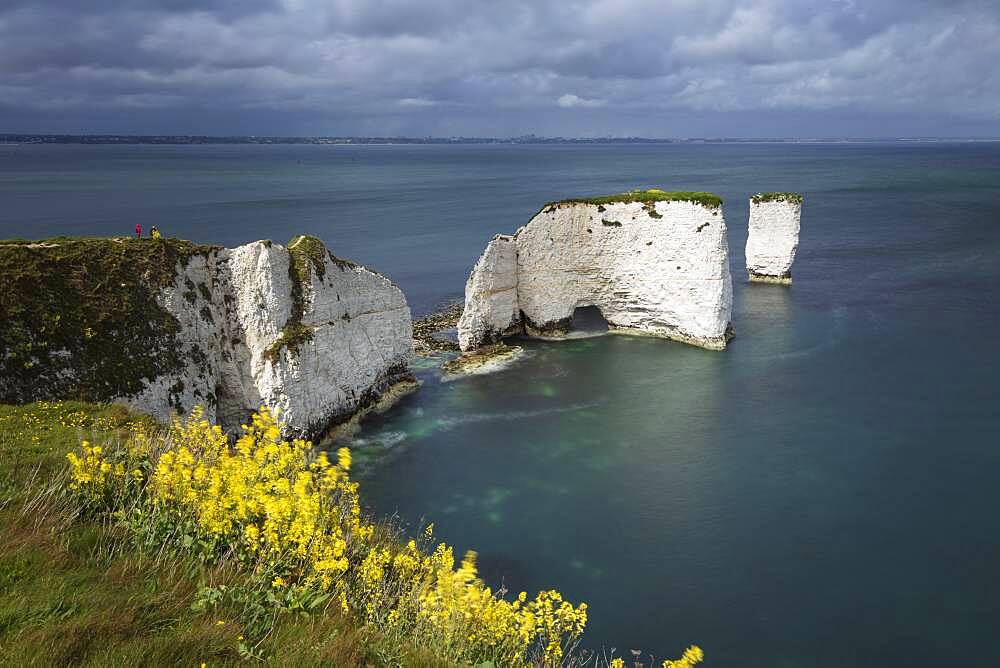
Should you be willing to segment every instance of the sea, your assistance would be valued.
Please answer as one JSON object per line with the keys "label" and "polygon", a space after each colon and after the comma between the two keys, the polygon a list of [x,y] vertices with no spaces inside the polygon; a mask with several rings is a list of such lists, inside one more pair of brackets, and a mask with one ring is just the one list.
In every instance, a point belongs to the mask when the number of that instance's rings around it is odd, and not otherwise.
{"label": "sea", "polygon": [[[525,356],[496,374],[443,379],[436,359],[417,360],[421,389],[365,425],[354,439],[365,507],[416,532],[426,522],[460,553],[475,549],[484,580],[511,593],[556,588],[569,600],[589,604],[590,622],[581,646],[630,658],[632,649],[662,659],[698,643],[711,667],[1000,666],[1000,143],[865,143],[490,145],[0,145],[0,238],[131,234],[136,222],[174,236],[230,246],[265,237],[281,243],[300,233],[319,235],[337,255],[372,266],[401,285],[416,316],[462,296],[467,275],[489,238],[513,232],[549,200],[643,188],[713,191],[723,198],[734,284],[734,339],[725,352],[711,352],[673,342],[600,333],[560,342],[524,341]],[[744,261],[749,195],[759,191],[803,192],[802,236],[790,287],[746,283]]]}

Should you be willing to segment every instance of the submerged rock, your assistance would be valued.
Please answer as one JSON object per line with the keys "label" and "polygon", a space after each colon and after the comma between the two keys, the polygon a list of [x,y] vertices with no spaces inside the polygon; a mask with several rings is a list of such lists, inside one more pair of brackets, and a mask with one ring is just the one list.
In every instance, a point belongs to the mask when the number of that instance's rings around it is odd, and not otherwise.
{"label": "submerged rock", "polygon": [[450,377],[487,374],[505,368],[523,356],[525,350],[518,346],[511,346],[501,343],[485,346],[460,356],[443,364],[442,369],[446,380]]}
{"label": "submerged rock", "polygon": [[[80,398],[95,401],[120,401],[162,419],[203,404],[207,415],[232,432],[262,405],[280,412],[288,433],[314,437],[376,401],[396,383],[410,379],[408,366],[412,351],[410,310],[400,289],[382,275],[332,255],[318,239],[298,236],[286,247],[262,240],[232,249],[194,245],[176,241],[66,240],[44,247],[13,244],[0,246],[4,261],[17,262],[37,256],[40,297],[28,293],[33,288],[19,276],[12,277],[29,309],[4,308],[5,321],[0,326],[3,366],[0,370],[0,400],[18,402],[39,399]],[[55,291],[61,291],[69,317],[53,317],[51,326],[44,325],[45,313],[57,309]],[[102,295],[91,286],[113,285],[114,295]],[[82,271],[86,279],[65,278]],[[101,303],[109,296],[122,303]]]}
{"label": "submerged rock", "polygon": [[763,193],[751,197],[746,252],[746,265],[750,282],[791,284],[791,268],[799,242],[802,196],[795,193]]}
{"label": "submerged rock", "polygon": [[566,334],[575,308],[596,305],[612,331],[659,336],[713,349],[723,349],[729,339],[732,298],[726,227],[719,197],[706,193],[674,193],[650,189],[594,199],[569,200],[549,203],[513,236],[497,235],[488,245],[467,281],[465,307],[458,326],[461,350],[472,351],[514,333],[552,338]]}

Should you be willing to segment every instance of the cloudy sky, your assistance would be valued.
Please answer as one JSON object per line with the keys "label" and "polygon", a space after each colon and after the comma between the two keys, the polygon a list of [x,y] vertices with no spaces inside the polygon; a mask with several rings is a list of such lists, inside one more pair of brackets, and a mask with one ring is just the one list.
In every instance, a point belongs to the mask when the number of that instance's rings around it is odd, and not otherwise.
{"label": "cloudy sky", "polygon": [[0,0],[0,132],[510,136],[530,133],[569,136],[1000,136],[1000,0]]}

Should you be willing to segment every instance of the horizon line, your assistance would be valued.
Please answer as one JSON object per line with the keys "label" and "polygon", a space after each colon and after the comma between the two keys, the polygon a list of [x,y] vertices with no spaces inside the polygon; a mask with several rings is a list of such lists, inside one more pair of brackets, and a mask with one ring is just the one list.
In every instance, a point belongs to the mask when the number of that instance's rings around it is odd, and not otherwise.
{"label": "horizon line", "polygon": [[612,143],[631,142],[635,143],[750,142],[924,142],[944,141],[971,142],[977,141],[992,142],[1000,141],[1000,135],[918,135],[896,136],[765,136],[757,137],[735,136],[649,137],[635,135],[603,136],[555,136],[528,134],[505,136],[471,135],[427,136],[403,135],[328,135],[238,134],[234,135],[178,133],[122,133],[0,132],[0,143],[15,140],[36,140],[32,143],[43,143],[48,140],[76,143],[80,140],[153,140],[164,143],[174,140],[207,140],[256,142],[267,141],[292,142],[296,141],[311,142],[321,141],[342,143],[359,142],[374,143],[397,142],[426,143],[498,143],[551,143],[566,142],[596,143],[607,142]]}

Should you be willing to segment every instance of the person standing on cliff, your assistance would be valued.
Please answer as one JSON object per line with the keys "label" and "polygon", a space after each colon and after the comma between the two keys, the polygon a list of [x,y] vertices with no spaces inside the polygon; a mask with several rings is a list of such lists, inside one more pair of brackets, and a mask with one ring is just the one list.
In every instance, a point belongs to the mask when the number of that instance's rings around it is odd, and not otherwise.
{"label": "person standing on cliff", "polygon": [[150,234],[151,238],[155,239],[159,239],[161,238],[161,234],[157,227],[153,226],[151,229]]}
{"label": "person standing on cliff", "polygon": [[141,239],[142,227],[140,223],[136,223],[135,227],[135,231],[136,239]]}

